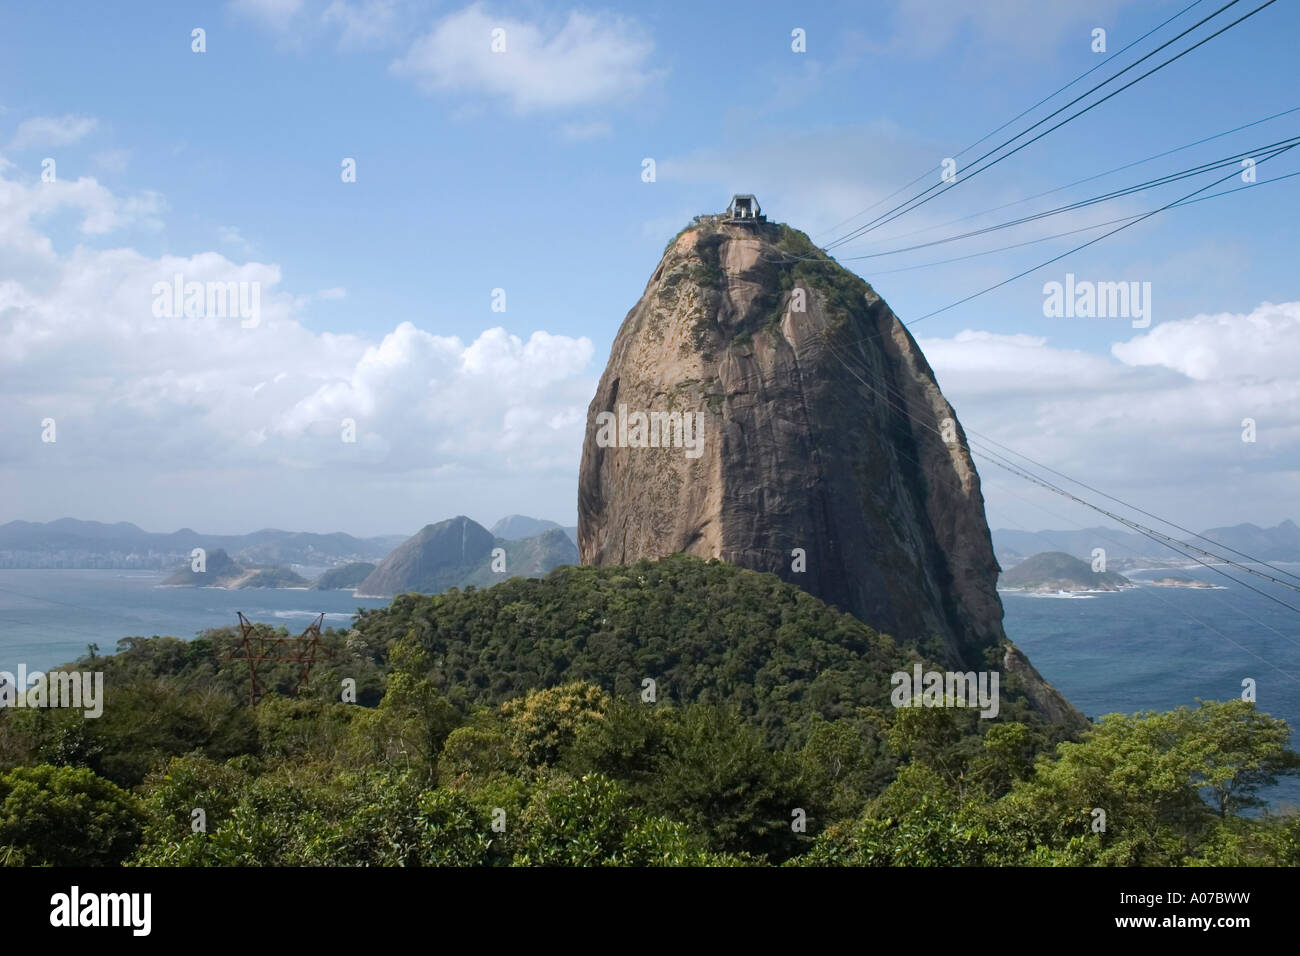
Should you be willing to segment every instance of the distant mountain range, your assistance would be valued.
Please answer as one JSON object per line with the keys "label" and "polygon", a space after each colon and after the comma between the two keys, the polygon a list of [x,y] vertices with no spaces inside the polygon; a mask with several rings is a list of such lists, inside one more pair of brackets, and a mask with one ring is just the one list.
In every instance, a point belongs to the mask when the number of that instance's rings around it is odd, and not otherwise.
{"label": "distant mountain range", "polygon": [[[1104,548],[1108,562],[1121,569],[1133,566],[1135,562],[1176,566],[1192,562],[1141,534],[1101,527],[1087,529],[1031,532],[1003,529],[992,530],[995,554],[1003,568],[1011,568],[1031,555],[1046,552],[1061,552],[1091,562],[1093,549]],[[1205,530],[1200,533],[1213,542],[1263,561],[1300,561],[1300,529],[1292,520],[1286,520],[1271,529],[1248,523]],[[1172,535],[1213,551],[1215,545],[1187,535]],[[1229,552],[1228,557],[1244,561],[1240,556]]]}
{"label": "distant mountain range", "polygon": [[490,530],[493,536],[511,541],[538,536],[548,530],[556,529],[564,531],[576,545],[577,541],[577,526],[562,526],[555,522],[543,519],[537,519],[521,515],[509,515],[492,526]]}
{"label": "distant mountain range", "polygon": [[361,539],[343,533],[319,534],[266,529],[243,535],[205,535],[188,528],[169,533],[152,533],[126,522],[111,524],[66,518],[46,523],[14,521],[0,526],[0,568],[112,568],[166,570],[188,562],[192,549],[224,550],[232,560],[245,565],[301,565],[313,567],[333,567],[355,562],[381,560],[406,538],[400,534]]}
{"label": "distant mountain range", "polygon": [[[337,568],[359,563],[377,564],[408,538],[404,534],[361,538],[342,533],[320,534],[267,529],[241,535],[204,534],[188,528],[168,533],[148,532],[127,521],[113,524],[65,518],[45,523],[16,521],[0,525],[0,568],[100,568],[154,570],[171,570],[188,564],[193,548],[203,548],[210,553],[220,549],[241,566],[269,565]],[[555,522],[512,514],[494,524],[491,535],[509,541],[530,538],[561,526]],[[561,529],[576,542],[576,527]]]}
{"label": "distant mountain range", "polygon": [[[129,522],[110,524],[66,518],[46,523],[18,521],[0,525],[0,568],[100,568],[172,570],[189,566],[191,550],[201,546],[210,556],[219,550],[245,571],[290,566],[347,571],[310,585],[327,588],[357,588],[399,547],[413,540],[401,534],[361,538],[342,533],[321,534],[267,529],[241,535],[208,535],[186,528],[170,533],[149,533]],[[1035,532],[996,528],[991,532],[997,560],[1007,570],[1034,554],[1060,551],[1091,563],[1093,548],[1105,548],[1108,564],[1118,571],[1140,566],[1181,566],[1192,563],[1140,534],[1101,527]],[[541,575],[557,564],[577,564],[576,527],[518,514],[501,518],[489,530],[465,518],[483,534],[471,536],[480,541],[495,540],[506,550],[509,574]],[[1201,533],[1211,541],[1264,561],[1300,561],[1300,528],[1290,519],[1268,529],[1249,523],[1208,529]],[[501,576],[482,563],[481,550],[471,563],[448,575],[459,585],[488,586]],[[419,583],[419,573],[394,572],[390,566],[381,581]],[[558,539],[561,535],[576,546],[570,553]],[[1214,546],[1190,537],[1212,551]]]}
{"label": "distant mountain range", "polygon": [[[132,568],[174,571],[162,584],[181,587],[347,589],[366,595],[385,596],[406,592],[438,593],[452,587],[487,587],[513,576],[540,577],[561,564],[578,564],[578,553],[570,530],[549,521],[514,514],[495,523],[493,533],[463,515],[427,526],[412,537],[391,536],[363,539],[340,533],[326,535],[266,530],[247,535],[203,535],[186,528],[170,534],[152,534],[126,522],[112,525],[66,518],[45,524],[16,521],[0,526],[0,568]],[[313,583],[288,566],[327,568]],[[196,547],[204,550],[204,571],[193,571],[191,554]]]}

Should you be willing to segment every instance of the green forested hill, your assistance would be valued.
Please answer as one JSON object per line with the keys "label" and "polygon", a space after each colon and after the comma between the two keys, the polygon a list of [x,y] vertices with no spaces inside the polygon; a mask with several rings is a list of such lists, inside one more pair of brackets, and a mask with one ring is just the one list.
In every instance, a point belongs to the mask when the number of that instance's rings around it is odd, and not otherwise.
{"label": "green forested hill", "polygon": [[724,563],[679,555],[617,568],[563,567],[541,580],[513,579],[486,590],[453,591],[433,596],[399,595],[388,608],[365,612],[355,627],[372,644],[396,642],[400,669],[424,679],[456,705],[495,704],[529,691],[577,680],[598,684],[618,697],[638,696],[646,679],[654,680],[661,700],[732,705],[761,729],[768,744],[779,747],[802,741],[813,719],[853,718],[860,707],[888,707],[891,673],[910,669],[922,657],[773,575],[756,573]]}

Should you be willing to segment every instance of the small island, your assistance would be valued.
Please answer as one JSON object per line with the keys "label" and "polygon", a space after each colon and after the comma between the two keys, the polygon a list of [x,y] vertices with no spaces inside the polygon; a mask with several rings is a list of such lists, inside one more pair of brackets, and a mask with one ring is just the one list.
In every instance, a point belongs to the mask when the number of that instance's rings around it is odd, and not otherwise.
{"label": "small island", "polygon": [[216,549],[206,555],[203,571],[196,571],[188,565],[165,579],[160,585],[167,587],[214,587],[230,589],[290,588],[309,588],[310,582],[288,568],[277,566],[262,566],[246,567],[236,562],[222,549]]}
{"label": "small island", "polygon": [[1112,572],[1095,572],[1088,563],[1063,552],[1047,552],[1034,555],[1002,573],[999,579],[999,590],[1039,593],[1112,592],[1137,587],[1128,578]]}
{"label": "small island", "polygon": [[1152,580],[1144,583],[1157,587],[1176,588],[1215,589],[1225,589],[1220,586],[1204,581],[1184,577],[1169,576]]}

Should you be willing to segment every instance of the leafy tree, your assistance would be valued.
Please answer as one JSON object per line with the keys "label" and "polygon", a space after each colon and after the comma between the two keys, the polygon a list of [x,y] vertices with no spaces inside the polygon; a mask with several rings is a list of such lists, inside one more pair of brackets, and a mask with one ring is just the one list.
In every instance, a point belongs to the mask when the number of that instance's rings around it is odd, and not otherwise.
{"label": "leafy tree", "polygon": [[888,759],[873,727],[858,721],[842,720],[832,722],[816,721],[799,755],[801,792],[807,793],[812,803],[827,820],[838,820],[855,816],[861,811],[866,801],[883,789],[897,764]]}
{"label": "leafy tree", "polygon": [[552,777],[537,791],[523,813],[519,825],[520,835],[513,840],[513,865],[580,866],[603,865],[647,866],[652,865],[746,865],[748,857],[710,853],[704,840],[682,824],[649,815],[635,806],[627,792],[615,782],[594,773],[574,779],[563,775]]}
{"label": "leafy tree", "polygon": [[0,847],[11,848],[9,858],[26,865],[97,866],[118,864],[128,856],[137,840],[144,817],[137,798],[87,769],[42,765],[14,769],[0,777]]}
{"label": "leafy tree", "polygon": [[1170,714],[1162,715],[1178,739],[1178,749],[1193,763],[1192,779],[1209,797],[1221,818],[1248,808],[1262,807],[1265,802],[1258,797],[1259,788],[1277,783],[1278,776],[1295,774],[1300,768],[1300,756],[1288,748],[1291,732],[1285,721],[1258,713],[1253,702],[1236,699],[1225,702],[1198,701],[1198,709],[1181,707]]}
{"label": "leafy tree", "polygon": [[483,780],[502,773],[517,773],[520,769],[520,762],[506,733],[497,726],[470,724],[456,729],[448,737],[439,759],[439,780],[447,785],[463,786],[474,780]]}
{"label": "leafy tree", "polygon": [[805,808],[806,802],[794,787],[798,772],[797,761],[792,755],[767,751],[757,730],[743,722],[734,710],[708,705],[696,705],[683,708],[653,765],[654,769],[646,787],[646,803],[653,813],[677,818],[694,830],[709,834],[712,847],[729,852],[769,853],[780,860],[796,851],[801,841],[791,828],[793,810]]}
{"label": "leafy tree", "polygon": [[561,753],[571,745],[585,724],[602,720],[610,702],[609,696],[599,687],[582,682],[573,682],[552,689],[533,691],[521,698],[504,703],[501,710],[515,755],[532,767],[547,766],[556,763]]}
{"label": "leafy tree", "polygon": [[[1078,743],[1060,743],[1056,760],[1040,759],[1032,778],[1018,783],[1004,801],[1003,814],[1008,826],[1020,832],[1022,842],[1057,847],[1056,863],[1113,865],[1176,865],[1215,834],[1215,820],[1240,807],[1256,805],[1258,787],[1296,770],[1296,755],[1286,747],[1289,734],[1285,722],[1256,713],[1252,703],[1239,701],[1201,702],[1195,710],[1183,706],[1171,712],[1107,716]],[[1096,809],[1105,813],[1105,830],[1095,829]],[[1202,797],[1205,793],[1216,803],[1213,810]]]}
{"label": "leafy tree", "polygon": [[917,762],[904,766],[887,789],[871,803],[856,822],[836,824],[819,836],[812,850],[797,861],[802,865],[880,866],[954,866],[982,864],[992,838],[984,823],[981,803],[974,799],[979,791],[964,796],[953,787],[944,773],[924,763]]}

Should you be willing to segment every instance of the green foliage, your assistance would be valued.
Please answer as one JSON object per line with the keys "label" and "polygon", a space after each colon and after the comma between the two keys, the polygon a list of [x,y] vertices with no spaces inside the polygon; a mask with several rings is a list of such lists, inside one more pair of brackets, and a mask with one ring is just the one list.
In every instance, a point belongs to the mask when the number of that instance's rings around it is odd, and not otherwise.
{"label": "green foliage", "polygon": [[[1238,700],[1158,713],[1108,716],[1075,741],[1031,713],[1024,699],[1006,695],[996,721],[965,708],[892,708],[888,676],[923,657],[773,577],[681,556],[622,568],[564,568],[541,580],[514,579],[487,590],[396,598],[390,608],[360,614],[353,631],[326,633],[334,659],[301,694],[291,668],[269,676],[270,693],[254,708],[247,703],[247,673],[219,658],[229,635],[214,631],[196,641],[126,639],[117,654],[94,662],[106,672],[104,716],[91,721],[70,710],[0,708],[0,862],[23,864],[454,866],[507,865],[1095,865],[1292,866],[1300,864],[1300,816],[1257,814],[1260,789],[1299,769],[1287,725]],[[367,688],[361,704],[338,699],[342,675]],[[641,681],[657,681],[658,701],[641,700]]]}
{"label": "green foliage", "polygon": [[393,645],[393,669],[427,682],[462,712],[476,705],[496,705],[534,690],[582,680],[596,684],[618,698],[637,695],[644,677],[656,679],[661,700],[734,705],[772,747],[800,746],[815,719],[855,718],[861,706],[888,707],[888,673],[910,668],[917,657],[894,642],[775,576],[679,555],[626,567],[565,567],[539,580],[512,579],[489,589],[429,596],[401,595],[388,607],[363,614],[355,627],[373,643]]}
{"label": "green foliage", "polygon": [[528,765],[536,767],[555,763],[563,750],[570,745],[585,725],[601,720],[609,706],[609,696],[597,686],[580,682],[574,682],[555,688],[530,692],[524,697],[503,704],[501,711],[506,721],[513,753]]}
{"label": "green foliage", "polygon": [[867,808],[860,819],[853,824],[832,826],[818,838],[812,850],[797,861],[803,865],[878,866],[945,866],[978,865],[984,862],[990,838],[978,804],[964,800],[951,787],[944,775],[921,762],[905,765],[889,788]]}
{"label": "green foliage", "polygon": [[890,733],[913,752],[927,755],[908,764],[857,821],[829,828],[802,861],[811,864],[876,865],[1292,865],[1300,848],[1300,817],[1252,819],[1234,815],[1236,809],[1257,805],[1258,788],[1296,770],[1297,755],[1287,747],[1289,731],[1284,722],[1257,713],[1251,703],[1235,700],[1161,713],[1107,716],[1078,743],[1061,742],[1055,755],[1040,755],[1030,772],[1028,730],[1018,724],[995,725],[984,737],[984,752],[963,760],[959,745],[947,737],[942,720],[900,720]]}
{"label": "green foliage", "polygon": [[615,782],[593,773],[576,779],[562,776],[548,782],[536,792],[523,813],[514,865],[560,866],[621,865],[627,866],[746,865],[747,857],[712,853],[682,824],[648,815],[635,806],[626,791]]}
{"label": "green foliage", "polygon": [[[1252,703],[1238,700],[1223,702],[1203,702],[1195,709],[1182,707],[1170,712],[1107,716],[1079,743],[1061,743],[1058,760],[1040,762],[1031,779],[1017,785],[1005,800],[1016,812],[1017,824],[1028,838],[1062,848],[1057,859],[1073,865],[1179,865],[1199,844],[1213,837],[1215,816],[1257,804],[1256,790],[1282,773],[1295,773],[1297,756],[1287,748],[1289,730],[1284,722],[1256,712]],[[1094,807],[1106,812],[1106,832],[1094,833],[1090,827]]]}
{"label": "green foliage", "polygon": [[0,777],[0,854],[14,865],[95,866],[119,864],[135,847],[144,817],[137,798],[87,769],[41,765],[14,769]]}
{"label": "green foliage", "polygon": [[1186,860],[1188,866],[1300,866],[1300,815],[1293,811],[1288,815],[1267,815],[1260,818],[1229,818],[1219,821],[1212,833],[1199,848],[1196,855]]}
{"label": "green foliage", "polygon": [[653,759],[653,770],[643,787],[648,807],[662,815],[670,815],[709,837],[711,845],[722,851],[765,853],[781,859],[795,851],[798,842],[791,828],[792,810],[806,807],[791,783],[798,775],[793,756],[767,750],[758,731],[739,720],[734,711],[709,705],[696,705],[683,708],[665,739],[664,750]]}
{"label": "green foliage", "polygon": [[[156,781],[148,799],[154,819],[134,863],[143,865],[298,866],[469,866],[496,862],[488,823],[469,802],[452,791],[424,789],[408,775],[341,773],[331,776],[323,770],[305,777],[274,773],[254,778],[228,778],[224,789],[238,794],[232,805],[209,814],[207,833],[180,832],[176,815],[190,799],[202,800],[212,796],[208,789],[195,790],[191,779]],[[205,766],[205,785],[221,772]]]}
{"label": "green foliage", "polygon": [[465,785],[475,780],[483,780],[498,774],[517,772],[520,768],[511,740],[505,731],[496,727],[471,725],[459,728],[449,736],[439,759],[439,780],[450,785]]}
{"label": "green foliage", "polygon": [[809,815],[834,821],[858,815],[867,799],[883,790],[898,763],[889,757],[873,726],[843,720],[833,722],[817,721],[799,755],[800,773],[799,788],[814,808]]}

